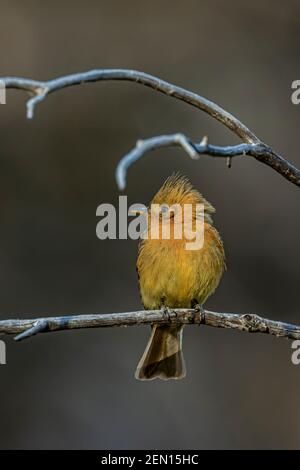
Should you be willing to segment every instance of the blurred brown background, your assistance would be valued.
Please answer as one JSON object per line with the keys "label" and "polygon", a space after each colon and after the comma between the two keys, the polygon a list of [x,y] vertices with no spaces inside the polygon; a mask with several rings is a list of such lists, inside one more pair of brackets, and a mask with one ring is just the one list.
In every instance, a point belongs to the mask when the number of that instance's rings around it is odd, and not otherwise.
{"label": "blurred brown background", "polygon": [[[188,375],[185,381],[140,383],[133,378],[134,371],[149,334],[149,328],[87,330],[41,335],[16,345],[11,337],[3,337],[7,345],[7,366],[0,366],[1,419],[0,448],[211,448],[300,448],[300,366],[291,365],[291,342],[272,337],[199,327],[187,327],[184,339]],[[34,121],[25,120],[26,93],[9,90],[6,106],[1,106],[0,201],[1,232],[0,255],[0,318],[139,310],[140,304],[135,267],[137,243],[133,241],[99,241],[96,237],[96,207],[103,202],[116,203],[119,195],[113,175],[118,161],[140,138],[180,131],[199,141],[205,133],[215,145],[239,142],[231,133],[200,111],[132,83],[106,82],[70,88],[51,95],[37,108]],[[298,1],[163,1],[47,1],[1,1],[0,39],[2,48],[0,74],[44,79],[94,68],[134,68],[148,72],[190,89],[222,105],[288,159],[300,167],[299,146],[300,106],[291,105],[291,81],[300,78],[299,48],[300,34],[300,9]],[[271,318],[300,323],[299,300],[299,189],[272,170],[251,158],[236,158],[230,171],[223,160],[205,157],[193,162],[179,149],[166,149],[150,154],[129,170],[127,192],[130,202],[147,202],[172,170],[182,170],[216,207],[215,224],[223,235],[229,267],[216,294],[205,305],[211,309],[241,313],[254,312]]]}

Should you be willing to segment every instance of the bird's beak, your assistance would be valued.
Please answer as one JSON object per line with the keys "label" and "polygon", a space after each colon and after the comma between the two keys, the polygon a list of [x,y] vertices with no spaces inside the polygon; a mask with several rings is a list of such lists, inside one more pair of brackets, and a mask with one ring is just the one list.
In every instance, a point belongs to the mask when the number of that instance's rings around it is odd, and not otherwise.
{"label": "bird's beak", "polygon": [[129,210],[129,215],[144,215],[146,216],[148,212],[148,208],[144,205],[142,204],[134,204]]}

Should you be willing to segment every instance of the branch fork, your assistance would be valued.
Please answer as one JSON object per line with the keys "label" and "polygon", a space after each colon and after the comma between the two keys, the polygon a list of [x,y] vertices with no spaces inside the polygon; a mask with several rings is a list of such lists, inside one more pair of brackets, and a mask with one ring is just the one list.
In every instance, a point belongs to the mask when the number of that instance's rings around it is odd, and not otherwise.
{"label": "branch fork", "polygon": [[[96,69],[90,71],[64,76],[48,81],[39,81],[17,77],[6,77],[0,78],[5,87],[24,90],[35,96],[27,101],[27,117],[32,120],[36,105],[40,103],[51,93],[67,87],[84,83],[108,80],[119,80],[130,81],[151,88],[156,91],[182,101],[207,113],[224,125],[243,141],[241,145],[226,147],[210,145],[205,140],[196,144],[179,132],[169,136],[159,136],[144,140],[139,144],[120,161],[116,174],[117,184],[122,191],[126,185],[126,172],[130,165],[150,150],[176,145],[181,146],[191,158],[196,159],[202,154],[218,157],[226,156],[228,166],[230,166],[231,157],[239,155],[248,155],[269,166],[295,185],[300,186],[300,170],[261,141],[258,137],[239,120],[231,114],[216,104],[197,94],[156,77],[136,70],[120,69]],[[142,151],[137,154],[137,150]]]}

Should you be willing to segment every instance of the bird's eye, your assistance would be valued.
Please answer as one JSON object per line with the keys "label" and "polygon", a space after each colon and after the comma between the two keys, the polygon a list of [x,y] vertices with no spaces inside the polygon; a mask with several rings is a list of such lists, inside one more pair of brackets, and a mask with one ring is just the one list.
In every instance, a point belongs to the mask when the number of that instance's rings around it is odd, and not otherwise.
{"label": "bird's eye", "polygon": [[166,214],[169,210],[169,206],[165,204],[163,204],[160,206],[160,210],[162,214]]}

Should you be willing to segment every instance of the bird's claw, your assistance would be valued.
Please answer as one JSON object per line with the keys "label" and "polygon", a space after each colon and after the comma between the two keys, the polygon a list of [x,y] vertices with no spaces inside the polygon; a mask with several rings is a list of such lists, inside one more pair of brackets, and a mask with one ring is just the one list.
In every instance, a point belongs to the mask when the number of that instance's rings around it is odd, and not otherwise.
{"label": "bird's claw", "polygon": [[204,318],[205,311],[202,305],[201,305],[197,303],[193,305],[193,309],[195,310],[195,314],[198,313],[200,317],[200,322],[198,324],[200,327],[201,321],[201,319]]}
{"label": "bird's claw", "polygon": [[165,306],[163,306],[162,309],[161,309],[167,321],[170,322],[171,320],[171,313],[176,313],[172,311],[171,310],[171,309]]}

